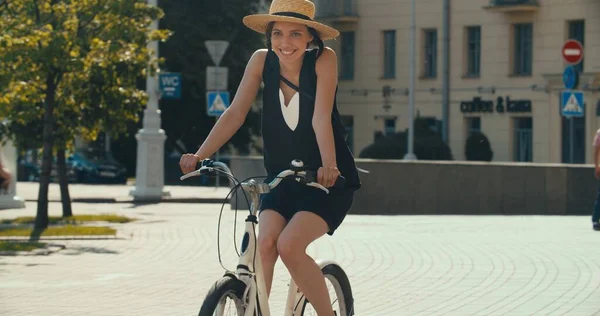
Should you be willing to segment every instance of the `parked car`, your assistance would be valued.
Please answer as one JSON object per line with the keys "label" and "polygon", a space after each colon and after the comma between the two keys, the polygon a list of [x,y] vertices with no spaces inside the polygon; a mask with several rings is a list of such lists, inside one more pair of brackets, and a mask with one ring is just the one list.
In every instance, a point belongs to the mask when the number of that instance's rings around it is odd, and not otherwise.
{"label": "parked car", "polygon": [[17,181],[24,181],[35,182],[39,181],[40,170],[40,166],[25,159],[19,159],[18,166]]}
{"label": "parked car", "polygon": [[[19,159],[18,170],[18,181],[39,182],[40,178],[41,170],[41,161],[37,162],[33,162],[25,158]],[[50,177],[50,182],[58,183],[58,175],[57,168],[56,159],[54,159],[51,170]],[[71,183],[75,182],[75,174],[70,165],[66,163],[67,174],[68,180]]]}
{"label": "parked car", "polygon": [[85,150],[80,150],[71,155],[67,159],[67,163],[74,172],[75,182],[80,183],[114,183],[125,184],[127,181],[127,171],[125,167],[115,159],[110,152],[100,149],[89,148]]}

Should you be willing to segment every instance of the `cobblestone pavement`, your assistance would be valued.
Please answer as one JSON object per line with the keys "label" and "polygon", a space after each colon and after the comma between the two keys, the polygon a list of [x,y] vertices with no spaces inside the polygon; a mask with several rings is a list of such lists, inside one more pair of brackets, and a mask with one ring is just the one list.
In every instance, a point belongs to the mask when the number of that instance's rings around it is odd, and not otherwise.
{"label": "cobblestone pavement", "polygon": [[[347,270],[354,291],[356,315],[600,315],[600,232],[592,231],[589,217],[515,216],[364,216],[350,215],[333,237],[325,236],[309,248],[311,256],[336,260]],[[217,259],[217,224],[220,204],[163,203],[150,205],[73,203],[74,213],[117,213],[139,218],[137,222],[118,225],[118,238],[87,240],[52,240],[53,243],[65,245],[66,249],[44,256],[0,256],[0,315],[29,315],[44,316],[67,315],[197,315],[202,300],[212,283],[224,273]],[[224,266],[235,268],[236,256],[232,240],[234,213],[225,206],[220,237]],[[289,275],[279,260],[276,269],[271,305],[274,315],[282,315]],[[36,202],[28,202],[26,209],[0,211],[0,219],[35,214]],[[237,223],[238,238],[246,212],[239,211]],[[60,215],[60,203],[51,203],[51,214]]]}

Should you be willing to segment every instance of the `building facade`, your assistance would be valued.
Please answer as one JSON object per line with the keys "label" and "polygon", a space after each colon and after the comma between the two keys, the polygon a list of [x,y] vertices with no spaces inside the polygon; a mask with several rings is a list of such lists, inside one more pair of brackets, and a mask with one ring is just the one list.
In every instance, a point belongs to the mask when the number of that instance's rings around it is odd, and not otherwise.
{"label": "building facade", "polygon": [[[549,163],[591,163],[593,159],[592,139],[600,123],[600,0],[453,0],[449,8],[449,52],[448,143],[456,160],[464,159],[465,142],[470,133],[480,130],[489,138],[494,153],[494,161],[515,161]],[[385,134],[408,129],[411,0],[314,0],[317,7],[317,19],[338,28],[342,36],[325,44],[336,50],[339,60],[339,84],[338,105],[351,132],[349,142],[355,155],[372,143],[378,133]],[[444,45],[443,28],[443,2],[438,0],[416,0],[416,68],[415,113],[423,118],[430,118],[432,128],[441,128]],[[584,94],[584,116],[570,119],[562,116],[563,71],[567,65],[562,56],[562,45],[568,39],[576,39],[584,45],[584,59],[575,68],[580,72],[578,89]]]}

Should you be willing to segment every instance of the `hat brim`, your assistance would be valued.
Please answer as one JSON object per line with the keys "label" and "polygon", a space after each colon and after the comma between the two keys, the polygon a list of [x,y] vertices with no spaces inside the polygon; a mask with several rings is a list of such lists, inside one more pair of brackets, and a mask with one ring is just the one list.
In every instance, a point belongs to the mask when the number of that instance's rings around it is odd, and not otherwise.
{"label": "hat brim", "polygon": [[302,19],[293,17],[271,15],[269,14],[255,14],[246,16],[243,18],[243,22],[248,28],[261,33],[265,33],[267,27],[270,22],[286,22],[303,24],[313,28],[318,32],[322,40],[327,40],[335,38],[340,34],[338,30],[321,23],[315,21]]}

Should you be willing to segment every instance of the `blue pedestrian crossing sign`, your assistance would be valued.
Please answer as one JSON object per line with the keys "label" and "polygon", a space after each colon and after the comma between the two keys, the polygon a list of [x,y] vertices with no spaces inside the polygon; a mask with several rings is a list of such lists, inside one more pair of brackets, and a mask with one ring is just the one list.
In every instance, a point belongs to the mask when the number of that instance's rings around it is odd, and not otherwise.
{"label": "blue pedestrian crossing sign", "polygon": [[229,107],[230,103],[229,96],[229,92],[225,91],[211,91],[207,93],[207,114],[210,116],[219,116]]}
{"label": "blue pedestrian crossing sign", "polygon": [[182,82],[180,73],[159,73],[159,89],[161,94],[161,98],[166,99],[181,99],[181,82]]}
{"label": "blue pedestrian crossing sign", "polygon": [[562,115],[565,117],[580,117],[584,116],[585,111],[584,102],[584,95],[582,91],[570,90],[561,92],[561,101]]}

